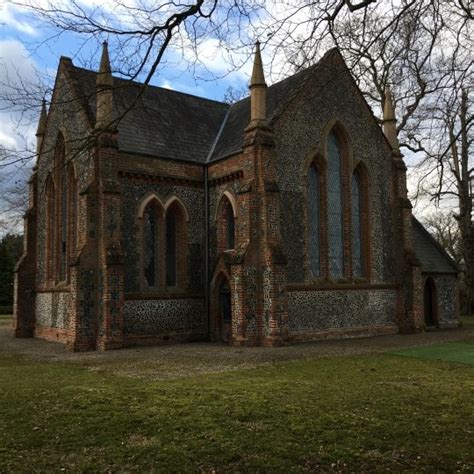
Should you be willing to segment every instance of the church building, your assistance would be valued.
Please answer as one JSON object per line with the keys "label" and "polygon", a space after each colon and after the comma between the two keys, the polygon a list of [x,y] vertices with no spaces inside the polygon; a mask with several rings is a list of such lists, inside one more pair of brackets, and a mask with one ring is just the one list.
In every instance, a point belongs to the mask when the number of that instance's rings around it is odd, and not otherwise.
{"label": "church building", "polygon": [[154,86],[146,86],[112,76],[107,46],[104,42],[99,72],[76,67],[69,58],[61,57],[49,110],[43,105],[37,132],[37,162],[29,183],[29,208],[25,216],[25,249],[15,271],[15,337],[39,337],[65,343],[73,351],[116,349],[132,345],[195,341],[220,341],[239,346],[270,346],[329,338],[415,332],[434,327],[458,326],[457,266],[415,218],[407,195],[406,170],[397,139],[395,114],[390,93],[387,89],[381,128],[336,48],[328,51],[318,63],[267,88],[258,43],[250,85],[250,96],[232,105]]}

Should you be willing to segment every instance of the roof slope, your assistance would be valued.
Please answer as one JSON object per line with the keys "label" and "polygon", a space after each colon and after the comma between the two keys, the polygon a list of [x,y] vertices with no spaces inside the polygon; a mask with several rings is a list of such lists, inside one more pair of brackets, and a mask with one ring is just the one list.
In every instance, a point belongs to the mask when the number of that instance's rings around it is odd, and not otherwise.
{"label": "roof slope", "polygon": [[[244,130],[250,121],[250,96],[231,105],[227,120],[216,145],[213,155],[211,159],[218,159],[236,152],[240,151],[242,146]],[[277,114],[284,104],[290,101],[312,75],[321,61],[316,64],[298,73],[268,87],[266,100],[267,104],[267,117],[270,119]]]}
{"label": "roof slope", "polygon": [[[155,86],[147,86],[135,105],[141,89],[141,84],[121,79],[114,78],[114,116],[119,117],[133,105],[120,122],[118,128],[118,142],[121,151],[194,162],[204,163],[230,105]],[[97,73],[89,70],[73,67],[74,73],[87,100],[90,111],[95,118],[96,107],[96,81]]]}
{"label": "roof slope", "polygon": [[433,237],[417,219],[413,217],[412,222],[414,241],[414,246],[416,255],[421,263],[423,272],[432,273],[458,273],[459,270],[456,264],[443,248],[438,243]]}

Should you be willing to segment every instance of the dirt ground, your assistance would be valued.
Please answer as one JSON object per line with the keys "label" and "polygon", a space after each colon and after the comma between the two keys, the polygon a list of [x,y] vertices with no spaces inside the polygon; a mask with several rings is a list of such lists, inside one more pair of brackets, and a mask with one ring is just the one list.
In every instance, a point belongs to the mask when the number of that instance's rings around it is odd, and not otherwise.
{"label": "dirt ground", "polygon": [[0,320],[0,353],[39,361],[58,362],[66,362],[80,365],[95,371],[101,371],[129,376],[162,379],[256,367],[262,365],[279,363],[284,361],[342,355],[377,353],[418,346],[423,346],[455,341],[474,340],[474,324],[466,324],[463,328],[431,331],[417,334],[403,335],[399,334],[366,338],[321,341],[274,348],[255,347],[251,348],[238,348],[216,343],[192,343],[176,345],[166,345],[147,347],[133,347],[115,351],[99,352],[71,353],[61,344],[33,338],[21,339],[13,338],[11,334],[11,321],[3,316]]}

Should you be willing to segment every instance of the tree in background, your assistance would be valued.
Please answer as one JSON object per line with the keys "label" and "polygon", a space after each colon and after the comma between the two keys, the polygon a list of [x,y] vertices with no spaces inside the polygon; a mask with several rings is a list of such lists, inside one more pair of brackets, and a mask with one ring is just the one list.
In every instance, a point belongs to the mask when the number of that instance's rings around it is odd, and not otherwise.
{"label": "tree in background", "polygon": [[19,235],[6,234],[0,242],[0,313],[11,312],[13,303],[13,270],[22,253],[23,247],[23,237]]}

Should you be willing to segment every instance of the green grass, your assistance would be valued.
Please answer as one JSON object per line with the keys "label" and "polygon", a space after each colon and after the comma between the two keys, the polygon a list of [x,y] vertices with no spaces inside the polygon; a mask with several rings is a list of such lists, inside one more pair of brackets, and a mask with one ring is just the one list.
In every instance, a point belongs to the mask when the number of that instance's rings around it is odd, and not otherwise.
{"label": "green grass", "polygon": [[411,357],[430,360],[436,360],[469,364],[474,364],[474,341],[470,341],[468,342],[457,342],[433,345],[424,347],[417,347],[394,352],[394,354]]}
{"label": "green grass", "polygon": [[241,370],[162,381],[154,381],[93,371],[81,365],[61,362],[35,362],[3,354],[0,358],[0,472],[65,471],[129,471],[140,472],[215,471],[268,472],[308,471],[449,471],[474,470],[474,456],[472,446],[474,419],[474,367],[469,365],[417,359],[393,355],[345,356],[281,363],[250,370]]}

